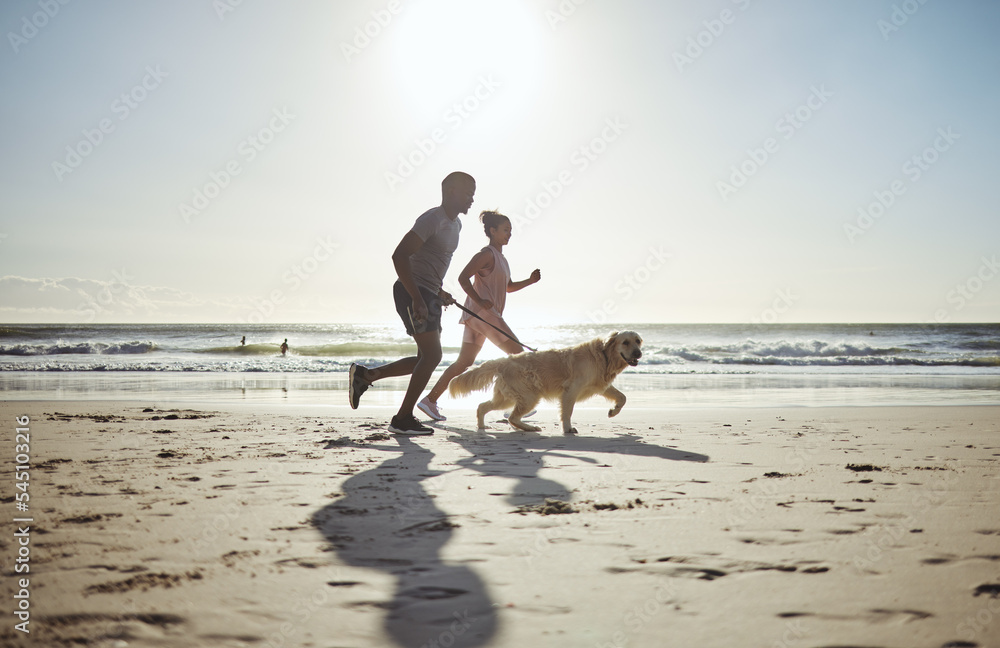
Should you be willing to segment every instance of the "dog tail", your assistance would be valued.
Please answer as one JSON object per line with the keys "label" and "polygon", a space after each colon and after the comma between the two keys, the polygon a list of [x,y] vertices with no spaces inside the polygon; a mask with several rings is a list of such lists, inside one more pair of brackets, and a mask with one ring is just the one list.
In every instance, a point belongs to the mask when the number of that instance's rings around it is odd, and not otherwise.
{"label": "dog tail", "polygon": [[454,397],[465,395],[473,392],[487,389],[493,382],[498,372],[501,359],[486,362],[476,368],[459,375],[450,382],[449,389],[449,393]]}

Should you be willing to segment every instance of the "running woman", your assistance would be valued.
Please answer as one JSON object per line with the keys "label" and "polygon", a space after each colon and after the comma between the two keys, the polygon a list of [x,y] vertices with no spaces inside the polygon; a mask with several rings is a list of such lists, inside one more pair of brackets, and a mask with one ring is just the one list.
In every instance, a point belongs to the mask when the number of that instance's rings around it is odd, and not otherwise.
{"label": "running woman", "polygon": [[507,293],[518,291],[539,281],[541,277],[540,270],[536,268],[526,280],[512,282],[508,263],[502,252],[504,246],[509,243],[512,232],[511,222],[507,216],[495,211],[485,211],[479,216],[490,243],[474,256],[459,275],[459,283],[468,296],[465,303],[466,307],[491,324],[508,333],[512,337],[507,337],[488,324],[464,312],[460,320],[465,326],[462,346],[458,359],[446,369],[428,394],[416,406],[435,421],[447,420],[438,408],[437,401],[447,388],[451,380],[465,371],[473,364],[487,339],[509,355],[523,352],[523,347],[512,339],[516,337],[502,317]]}

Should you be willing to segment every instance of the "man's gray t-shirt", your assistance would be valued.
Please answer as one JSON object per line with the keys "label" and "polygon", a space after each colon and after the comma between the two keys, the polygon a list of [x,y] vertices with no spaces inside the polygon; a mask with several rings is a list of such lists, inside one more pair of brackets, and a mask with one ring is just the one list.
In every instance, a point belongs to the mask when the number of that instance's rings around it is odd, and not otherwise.
{"label": "man's gray t-shirt", "polygon": [[411,229],[424,242],[421,248],[410,256],[411,271],[416,284],[431,291],[436,295],[440,291],[453,254],[458,245],[462,223],[457,217],[453,220],[448,217],[441,206],[429,210],[419,217]]}

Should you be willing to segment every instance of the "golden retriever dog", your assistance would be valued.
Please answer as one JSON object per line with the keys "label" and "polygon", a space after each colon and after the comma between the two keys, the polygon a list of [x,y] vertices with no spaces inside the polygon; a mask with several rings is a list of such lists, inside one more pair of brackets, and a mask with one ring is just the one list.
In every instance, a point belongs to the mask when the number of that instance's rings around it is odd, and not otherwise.
{"label": "golden retriever dog", "polygon": [[626,401],[626,396],[610,383],[628,366],[636,366],[641,356],[641,338],[635,331],[612,332],[606,340],[596,339],[571,348],[519,354],[486,362],[477,368],[460,375],[451,381],[449,389],[452,396],[458,396],[485,389],[495,382],[493,398],[479,405],[477,411],[479,429],[486,429],[484,418],[488,412],[513,406],[508,422],[516,428],[527,431],[541,431],[538,427],[525,423],[521,417],[531,411],[541,399],[560,400],[563,431],[566,435],[578,433],[570,421],[576,403],[598,394],[616,403],[607,415],[611,418],[620,412]]}

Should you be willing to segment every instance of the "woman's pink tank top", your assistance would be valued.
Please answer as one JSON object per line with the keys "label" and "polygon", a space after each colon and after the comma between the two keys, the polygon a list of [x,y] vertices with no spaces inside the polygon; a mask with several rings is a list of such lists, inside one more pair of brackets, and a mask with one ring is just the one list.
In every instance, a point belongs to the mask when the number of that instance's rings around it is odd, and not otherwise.
{"label": "woman's pink tank top", "polygon": [[[476,292],[484,299],[492,301],[494,305],[493,311],[499,316],[503,313],[506,299],[507,289],[510,279],[510,272],[508,262],[501,252],[489,244],[484,249],[492,252],[494,259],[493,268],[485,273],[477,273],[473,280],[473,286]],[[475,312],[481,312],[480,306],[467,296],[464,306]],[[460,323],[472,318],[469,314],[463,312]]]}

